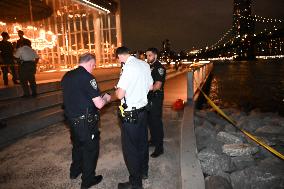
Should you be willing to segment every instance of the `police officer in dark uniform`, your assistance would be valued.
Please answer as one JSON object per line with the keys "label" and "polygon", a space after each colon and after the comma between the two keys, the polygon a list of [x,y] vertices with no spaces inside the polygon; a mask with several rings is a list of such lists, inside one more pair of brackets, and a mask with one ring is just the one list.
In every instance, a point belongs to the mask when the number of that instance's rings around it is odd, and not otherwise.
{"label": "police officer in dark uniform", "polygon": [[95,66],[95,54],[87,53],[80,56],[78,68],[68,72],[64,75],[62,80],[63,98],[65,114],[67,118],[71,133],[71,137],[73,146],[72,151],[72,163],[70,169],[70,179],[76,179],[82,172],[82,179],[81,188],[88,188],[101,182],[103,177],[100,175],[96,175],[95,171],[99,154],[99,137],[100,133],[98,128],[99,114],[98,109],[100,109],[110,101],[110,95],[106,94],[101,96],[96,80],[92,74],[92,71]]}
{"label": "police officer in dark uniform", "polygon": [[15,69],[15,64],[13,54],[13,48],[12,43],[7,40],[10,38],[10,37],[8,33],[6,32],[2,32],[1,35],[3,39],[0,42],[0,55],[2,58],[2,63],[0,61],[0,65],[1,64],[4,63],[1,66],[2,73],[3,75],[4,85],[7,86],[8,84],[8,77],[9,67],[12,75],[12,79],[14,84],[19,84],[17,80],[17,75]]}
{"label": "police officer in dark uniform", "polygon": [[[25,45],[23,44],[31,44],[31,41],[29,39],[25,38],[24,37],[24,32],[22,30],[18,30],[18,34],[19,38],[16,43],[16,47],[17,49],[23,46]],[[31,45],[30,46],[31,48]]]}
{"label": "police officer in dark uniform", "polygon": [[164,133],[163,129],[162,114],[162,110],[164,95],[164,86],[166,75],[166,70],[162,64],[157,60],[158,54],[158,50],[155,48],[150,48],[146,50],[147,61],[150,65],[151,70],[151,74],[154,81],[153,90],[149,92],[148,97],[149,102],[150,104],[150,108],[148,118],[148,122],[151,138],[149,144],[150,146],[154,146],[155,148],[154,152],[151,155],[151,157],[155,158],[159,156],[164,153],[163,143]]}

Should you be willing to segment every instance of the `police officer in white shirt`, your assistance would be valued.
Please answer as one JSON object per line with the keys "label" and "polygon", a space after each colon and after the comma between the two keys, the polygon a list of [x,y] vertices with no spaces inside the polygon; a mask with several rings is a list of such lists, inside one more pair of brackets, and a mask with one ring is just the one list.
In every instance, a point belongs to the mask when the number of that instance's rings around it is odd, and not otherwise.
{"label": "police officer in white shirt", "polygon": [[118,185],[118,189],[142,189],[142,179],[148,179],[148,170],[149,152],[148,148],[147,113],[146,109],[148,102],[147,97],[148,91],[153,89],[153,81],[151,74],[150,66],[145,62],[134,57],[129,54],[129,49],[126,47],[119,47],[116,51],[120,63],[124,62],[123,70],[117,85],[116,95],[121,101],[121,106],[119,107],[120,113],[120,117],[122,121],[121,135],[123,156],[130,175],[128,182],[120,183]]}
{"label": "police officer in white shirt", "polygon": [[29,97],[30,93],[28,84],[29,82],[30,86],[32,92],[32,96],[35,97],[37,96],[37,89],[35,78],[36,69],[36,65],[39,59],[39,57],[35,51],[31,48],[31,42],[28,40],[24,40],[22,43],[23,47],[18,48],[15,54],[15,58],[19,59],[20,64],[19,67],[19,76],[21,85],[23,89],[24,95],[21,97]]}

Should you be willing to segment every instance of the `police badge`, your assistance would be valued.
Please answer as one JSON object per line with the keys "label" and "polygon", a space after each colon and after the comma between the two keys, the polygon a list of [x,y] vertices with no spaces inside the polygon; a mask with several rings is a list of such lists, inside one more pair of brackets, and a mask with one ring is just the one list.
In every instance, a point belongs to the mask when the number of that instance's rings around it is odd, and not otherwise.
{"label": "police badge", "polygon": [[97,86],[98,88],[96,80],[94,79],[93,78],[90,82],[91,86],[96,90],[97,90]]}
{"label": "police badge", "polygon": [[163,68],[159,68],[158,71],[161,76],[165,75],[164,74],[164,69]]}

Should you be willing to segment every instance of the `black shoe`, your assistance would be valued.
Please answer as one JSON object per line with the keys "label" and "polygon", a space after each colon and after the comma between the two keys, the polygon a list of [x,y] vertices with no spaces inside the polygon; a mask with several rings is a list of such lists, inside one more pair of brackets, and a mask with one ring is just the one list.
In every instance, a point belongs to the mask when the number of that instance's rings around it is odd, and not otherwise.
{"label": "black shoe", "polygon": [[163,154],[164,152],[163,148],[162,150],[155,150],[151,155],[152,158],[156,158]]}
{"label": "black shoe", "polygon": [[118,189],[132,189],[132,184],[131,186],[130,182],[126,182],[122,183],[119,183],[118,185]]}
{"label": "black shoe", "polygon": [[119,183],[118,185],[118,189],[143,189],[143,187],[135,187],[130,184],[130,182],[125,182],[123,183]]}
{"label": "black shoe", "polygon": [[98,184],[102,181],[103,177],[102,175],[98,175],[97,177],[96,175],[94,179],[90,184],[86,185],[82,183],[81,185],[81,189],[86,189],[90,188],[90,187]]}
{"label": "black shoe", "polygon": [[144,180],[148,179],[148,174],[144,173],[146,174],[142,174],[142,179]]}
{"label": "black shoe", "polygon": [[153,141],[150,140],[148,143],[149,148],[150,147],[154,147],[155,146],[153,142]]}
{"label": "black shoe", "polygon": [[79,174],[70,174],[70,179],[73,180],[77,178],[81,173],[77,173]]}
{"label": "black shoe", "polygon": [[37,93],[33,93],[32,96],[33,97],[37,97]]}

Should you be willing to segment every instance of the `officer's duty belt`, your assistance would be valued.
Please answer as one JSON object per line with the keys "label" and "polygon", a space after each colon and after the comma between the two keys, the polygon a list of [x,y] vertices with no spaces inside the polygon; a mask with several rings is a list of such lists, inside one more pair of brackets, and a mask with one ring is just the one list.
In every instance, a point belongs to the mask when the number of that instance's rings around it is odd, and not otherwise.
{"label": "officer's duty belt", "polygon": [[133,110],[129,111],[124,111],[124,117],[120,116],[119,117],[121,118],[122,122],[128,123],[132,123],[136,124],[138,122],[138,118],[139,114],[147,110],[147,106],[144,106],[144,107],[137,109],[134,108]]}
{"label": "officer's duty belt", "polygon": [[71,121],[73,121],[77,122],[83,120],[87,120],[88,122],[99,121],[99,114],[89,114],[87,115],[82,115],[78,117],[74,118],[71,118]]}
{"label": "officer's duty belt", "polygon": [[134,108],[133,110],[129,111],[125,111],[126,114],[128,114],[132,112],[140,113],[146,110],[147,109],[147,105],[143,107],[138,109]]}

